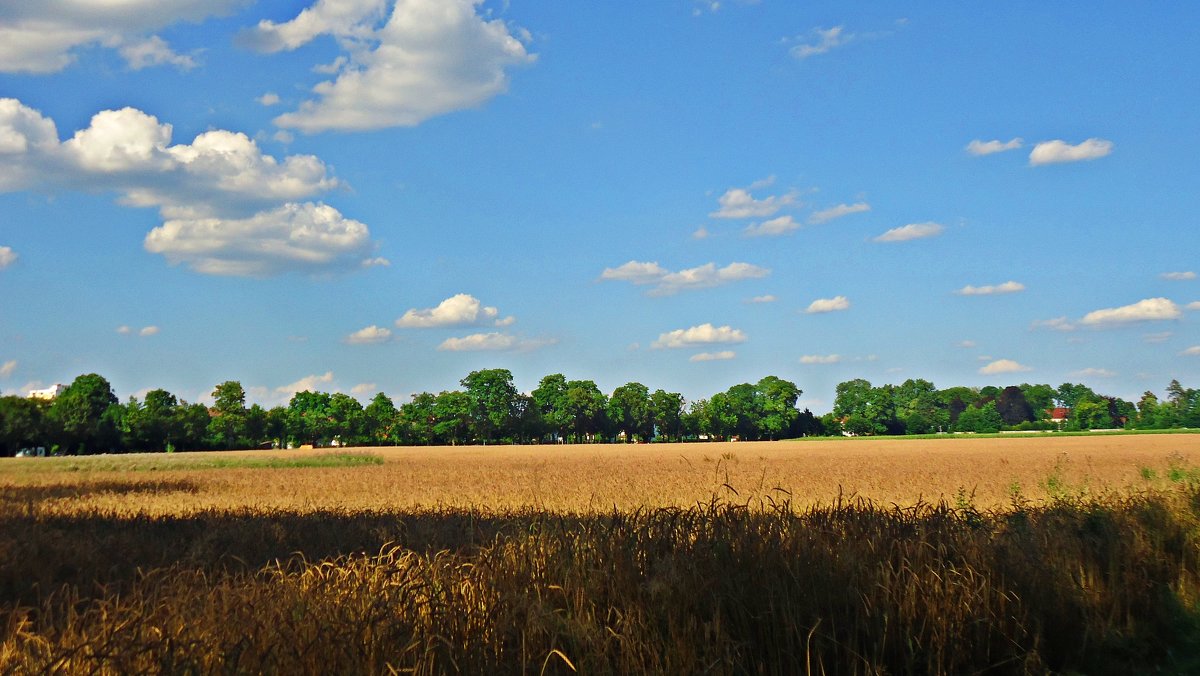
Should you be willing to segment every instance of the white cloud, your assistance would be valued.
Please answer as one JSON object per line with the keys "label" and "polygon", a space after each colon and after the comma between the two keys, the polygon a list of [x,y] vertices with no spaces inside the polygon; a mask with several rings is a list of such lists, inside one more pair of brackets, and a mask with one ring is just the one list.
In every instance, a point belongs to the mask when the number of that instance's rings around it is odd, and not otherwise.
{"label": "white cloud", "polygon": [[981,156],[988,155],[1021,148],[1024,141],[1020,138],[1014,138],[1006,142],[998,140],[982,141],[977,139],[970,142],[965,149],[970,155]]}
{"label": "white cloud", "polygon": [[156,335],[160,332],[160,328],[156,326],[146,326],[138,331],[138,335],[143,337],[147,337]]}
{"label": "white cloud", "polygon": [[968,285],[954,292],[960,295],[970,296],[977,295],[994,295],[1014,293],[1024,291],[1026,287],[1022,284],[1014,281],[1008,281],[998,285],[973,286]]}
{"label": "white cloud", "polygon": [[478,333],[462,337],[452,337],[445,340],[436,348],[440,351],[462,352],[467,351],[494,351],[531,350],[556,343],[554,339],[522,339],[512,335],[497,332]]}
{"label": "white cloud", "polygon": [[976,342],[971,340],[963,340],[958,343],[957,347],[965,349],[971,349],[977,347]]}
{"label": "white cloud", "polygon": [[267,92],[255,99],[259,104],[265,107],[268,107],[276,105],[281,101],[280,97],[275,92]]}
{"label": "white cloud", "polygon": [[1063,316],[1045,320],[1036,320],[1031,323],[1031,329],[1045,328],[1046,329],[1065,332],[1073,331],[1077,328],[1073,323],[1069,321],[1067,317]]}
{"label": "white cloud", "polygon": [[777,297],[768,293],[767,295],[756,296],[751,298],[748,302],[752,304],[759,304],[772,303],[777,301]]}
{"label": "white cloud", "polygon": [[857,203],[848,205],[843,203],[823,210],[817,211],[810,215],[808,219],[809,223],[818,224],[823,223],[856,213],[860,213],[870,211],[870,205],[864,202]]}
{"label": "white cloud", "polygon": [[764,222],[747,226],[743,232],[748,236],[777,236],[787,234],[799,228],[800,224],[794,220],[791,215],[784,215]]}
{"label": "white cloud", "polygon": [[1160,274],[1160,278],[1170,281],[1188,281],[1196,279],[1197,276],[1195,272],[1191,271],[1178,271],[1174,272],[1168,272]]}
{"label": "white cloud", "polygon": [[[246,4],[248,0],[122,0],[118,2],[95,0],[74,0],[70,1],[43,1],[7,2],[0,6],[0,72],[41,74],[57,72],[68,66],[77,58],[72,49],[93,45],[122,48],[158,38],[144,38],[150,32],[182,21],[199,22],[208,17],[221,15],[238,6]],[[135,48],[134,59],[150,59]],[[163,49],[172,54],[164,42],[158,52]],[[127,55],[131,67],[139,67]],[[150,61],[142,65],[157,65]]]}
{"label": "white cloud", "polygon": [[265,153],[245,134],[221,130],[204,131],[189,144],[171,145],[172,126],[132,107],[94,114],[89,125],[60,144],[54,122],[14,99],[0,99],[0,192],[32,188],[43,190],[115,191],[126,206],[157,208],[166,222],[148,235],[144,243],[148,251],[165,255],[172,263],[184,262],[197,271],[218,274],[264,274],[291,269],[315,272],[347,269],[347,257],[359,261],[374,248],[365,225],[342,217],[334,208],[320,204],[295,202],[341,185],[318,158],[308,155],[288,156],[281,161]]}
{"label": "white cloud", "polygon": [[754,218],[764,218],[772,216],[782,208],[796,203],[796,196],[794,192],[757,199],[751,194],[751,190],[767,187],[774,181],[774,176],[763,181],[759,181],[746,188],[730,188],[718,198],[719,209],[709,214],[713,218],[733,219]]}
{"label": "white cloud", "polygon": [[816,55],[824,54],[834,49],[850,43],[856,36],[851,33],[846,33],[843,26],[839,25],[828,29],[816,28],[811,31],[808,37],[809,42],[797,45],[791,48],[790,52],[795,58],[804,59]]}
{"label": "white cloud", "polygon": [[494,323],[494,326],[499,327],[505,327],[510,326],[516,323],[516,317],[511,315],[501,319],[497,319]]}
{"label": "white cloud", "polygon": [[350,391],[354,396],[362,396],[378,392],[378,388],[375,382],[363,382],[365,383],[360,383],[353,386]]}
{"label": "white cloud", "polygon": [[379,267],[390,267],[391,263],[387,258],[381,257],[375,257],[369,258],[363,260],[360,265],[364,268]]}
{"label": "white cloud", "polygon": [[817,355],[804,355],[800,357],[800,363],[809,365],[820,364],[832,364],[842,362],[842,358],[839,354]]}
{"label": "white cloud", "polygon": [[19,257],[10,246],[0,246],[0,270],[2,270],[13,264]]}
{"label": "white cloud", "polygon": [[1194,301],[1189,303],[1185,306],[1187,310],[1195,311],[1196,310],[1200,310],[1200,301]]}
{"label": "white cloud", "polygon": [[264,21],[242,38],[244,43],[264,53],[295,49],[320,35],[333,35],[348,57],[323,68],[335,77],[313,87],[314,99],[304,102],[298,110],[275,117],[276,125],[311,133],[332,130],[364,130],[416,125],[431,117],[477,106],[508,90],[508,69],[533,62],[536,58],[525,50],[529,32],[517,29],[515,36],[502,19],[487,20],[475,12],[483,0],[398,0],[387,17],[383,0],[319,0],[290,21],[282,23]]}
{"label": "white cloud", "polygon": [[839,295],[833,298],[825,299],[818,299],[811,302],[804,312],[808,314],[816,314],[847,310],[850,306],[850,301],[844,296]]}
{"label": "white cloud", "polygon": [[657,349],[666,348],[684,348],[702,345],[724,343],[743,343],[747,338],[746,334],[742,331],[727,325],[715,328],[710,322],[685,329],[679,329],[660,334],[659,338],[650,346]]}
{"label": "white cloud", "polygon": [[126,61],[131,70],[141,70],[148,67],[163,65],[171,65],[183,70],[189,70],[195,68],[198,64],[192,56],[179,54],[173,51],[163,39],[156,35],[123,44],[119,47],[119,53]]}
{"label": "white cloud", "polygon": [[309,375],[304,377],[293,383],[275,388],[275,393],[289,399],[298,392],[310,391],[314,392],[318,391],[322,391],[321,386],[326,385],[333,382],[334,378],[332,371],[328,371],[324,374],[320,375]]}
{"label": "white cloud", "polygon": [[1187,348],[1180,353],[1181,356],[1200,356],[1200,345]]}
{"label": "white cloud", "polygon": [[932,237],[939,235],[943,232],[944,226],[935,222],[926,222],[922,223],[909,224],[889,230],[883,234],[874,238],[875,242],[899,242]]}
{"label": "white cloud", "polygon": [[1090,138],[1076,145],[1072,145],[1060,140],[1055,140],[1038,143],[1031,152],[1029,158],[1029,163],[1034,166],[1050,164],[1093,160],[1107,156],[1111,153],[1114,145],[1111,141],[1097,138]]}
{"label": "white cloud", "polygon": [[398,328],[428,328],[475,325],[495,320],[500,313],[496,307],[486,307],[476,298],[468,294],[460,293],[444,300],[437,307],[425,309],[409,309],[395,323]]}
{"label": "white cloud", "polygon": [[345,338],[345,342],[352,345],[367,344],[375,344],[385,342],[391,337],[391,331],[386,328],[379,327],[375,325],[370,325],[352,333]]}
{"label": "white cloud", "polygon": [[1085,378],[1108,378],[1115,377],[1116,373],[1107,369],[1090,367],[1084,369],[1072,372],[1070,375],[1074,377]]}
{"label": "white cloud", "polygon": [[0,378],[6,379],[12,376],[18,366],[18,362],[15,360],[9,360],[0,364]]}
{"label": "white cloud", "polygon": [[286,145],[291,143],[296,139],[292,133],[285,130],[277,130],[271,137],[278,142]]}
{"label": "white cloud", "polygon": [[357,268],[372,249],[367,226],[355,220],[346,218],[335,208],[322,204],[290,204],[243,219],[202,218],[169,220],[146,235],[144,245],[147,251],[165,256],[171,264],[184,264],[199,273],[234,276],[263,276],[289,272],[317,273]]}
{"label": "white cloud", "polygon": [[126,325],[121,325],[116,329],[116,333],[123,335],[128,335],[132,333],[132,328]]}
{"label": "white cloud", "polygon": [[689,358],[689,362],[700,362],[732,360],[736,357],[736,352],[731,350],[725,350],[716,352],[704,352],[693,355]]}
{"label": "white cloud", "polygon": [[1182,314],[1177,305],[1167,298],[1155,298],[1145,299],[1133,304],[1116,308],[1101,309],[1089,313],[1080,320],[1081,325],[1097,327],[1101,327],[1148,321],[1171,320],[1179,318]]}
{"label": "white cloud", "polygon": [[691,238],[699,240],[706,239],[711,236],[711,234],[706,227],[702,226],[693,231]]}
{"label": "white cloud", "polygon": [[1146,334],[1142,337],[1143,342],[1154,344],[1160,344],[1165,342],[1173,336],[1173,332],[1169,331],[1161,332]]}
{"label": "white cloud", "polygon": [[1001,359],[992,362],[979,369],[978,372],[985,375],[991,375],[1029,371],[1033,369],[1010,359]]}
{"label": "white cloud", "polygon": [[626,281],[636,285],[653,285],[648,294],[654,296],[671,295],[680,291],[709,288],[747,279],[762,278],[770,273],[769,269],[742,262],[734,262],[719,269],[714,262],[692,268],[672,272],[662,267],[656,262],[630,261],[615,268],[606,268],[600,275],[601,280]]}

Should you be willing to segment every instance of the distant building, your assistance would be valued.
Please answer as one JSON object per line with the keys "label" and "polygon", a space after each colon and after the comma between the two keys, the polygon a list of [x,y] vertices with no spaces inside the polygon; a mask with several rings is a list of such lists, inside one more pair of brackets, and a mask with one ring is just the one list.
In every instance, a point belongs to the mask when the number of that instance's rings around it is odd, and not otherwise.
{"label": "distant building", "polygon": [[31,390],[29,391],[28,398],[32,399],[49,400],[55,399],[65,391],[67,387],[59,382],[47,388]]}
{"label": "distant building", "polygon": [[1047,409],[1047,417],[1050,422],[1059,423],[1065,422],[1069,416],[1070,408],[1060,407]]}

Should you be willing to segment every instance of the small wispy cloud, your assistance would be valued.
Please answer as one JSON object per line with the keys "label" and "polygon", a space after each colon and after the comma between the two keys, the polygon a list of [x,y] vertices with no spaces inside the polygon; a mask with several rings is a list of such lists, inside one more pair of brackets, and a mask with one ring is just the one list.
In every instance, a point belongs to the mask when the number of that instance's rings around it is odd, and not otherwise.
{"label": "small wispy cloud", "polygon": [[345,338],[345,342],[352,345],[375,344],[385,342],[391,338],[392,332],[388,329],[374,325],[370,325],[352,333]]}
{"label": "small wispy cloud", "polygon": [[818,27],[813,29],[806,37],[805,42],[793,46],[790,50],[791,55],[799,59],[805,59],[818,55],[825,54],[837,48],[847,45],[856,38],[855,34],[846,32],[842,24],[828,29]]}
{"label": "small wispy cloud", "polygon": [[824,299],[818,299],[811,302],[804,312],[807,314],[819,314],[847,310],[850,306],[850,302],[846,296],[839,295],[832,298]]}
{"label": "small wispy cloud", "polygon": [[1063,332],[1075,331],[1076,327],[1066,316],[1062,316],[1045,320],[1036,320],[1031,323],[1031,329],[1045,329]]}
{"label": "small wispy cloud", "polygon": [[769,269],[742,262],[734,262],[720,268],[712,262],[696,267],[672,272],[654,262],[630,261],[617,267],[604,269],[599,278],[603,281],[624,281],[637,285],[652,286],[647,295],[658,296],[672,295],[680,291],[709,288],[748,279],[761,278],[771,273]]}
{"label": "small wispy cloud", "polygon": [[1200,345],[1187,348],[1180,353],[1181,356],[1200,356]]}
{"label": "small wispy cloud", "polygon": [[823,223],[857,213],[867,212],[871,210],[870,204],[863,202],[859,202],[854,204],[841,204],[814,212],[808,218],[808,222],[814,224],[819,224]]}
{"label": "small wispy cloud", "polygon": [[1033,166],[1094,160],[1110,155],[1115,144],[1108,140],[1097,138],[1090,138],[1078,144],[1073,145],[1061,140],[1055,140],[1038,143],[1031,152],[1029,158],[1029,164]]}
{"label": "small wispy cloud", "polygon": [[1013,281],[1008,281],[998,285],[974,286],[970,285],[965,286],[955,292],[956,294],[967,296],[1008,294],[1024,291],[1026,287],[1021,283]]}
{"label": "small wispy cloud", "polygon": [[1170,281],[1188,281],[1196,279],[1197,275],[1194,271],[1176,271],[1174,272],[1166,272],[1159,275],[1162,279]]}
{"label": "small wispy cloud", "polygon": [[736,357],[736,352],[729,350],[714,352],[704,352],[693,355],[689,358],[689,362],[697,362],[720,361],[731,360]]}
{"label": "small wispy cloud", "polygon": [[1111,378],[1117,375],[1115,372],[1102,368],[1093,368],[1089,367],[1081,370],[1075,371],[1070,374],[1074,377],[1085,378]]}
{"label": "small wispy cloud", "polygon": [[980,374],[989,375],[1022,372],[1033,370],[1029,367],[1010,359],[999,359],[990,363],[979,369]]}
{"label": "small wispy cloud", "polygon": [[983,156],[1018,149],[1023,146],[1023,140],[1020,138],[1014,138],[1008,141],[992,140],[989,141],[973,140],[966,146],[965,150],[970,154],[976,156]]}
{"label": "small wispy cloud", "polygon": [[777,301],[777,297],[774,295],[768,294],[766,295],[756,296],[749,299],[747,302],[753,304],[759,304],[772,303]]}
{"label": "small wispy cloud", "polygon": [[929,222],[909,224],[889,230],[873,239],[874,241],[887,243],[907,241],[934,237],[939,235],[945,230],[943,225],[931,221]]}
{"label": "small wispy cloud", "polygon": [[786,214],[760,223],[752,224],[746,227],[744,231],[745,235],[750,237],[773,236],[785,235],[798,229],[800,225],[790,214]]}
{"label": "small wispy cloud", "polygon": [[14,360],[9,360],[0,364],[0,379],[5,379],[10,377],[15,371],[18,365],[18,361]]}
{"label": "small wispy cloud", "polygon": [[813,355],[804,355],[799,358],[799,363],[808,365],[831,364],[842,362],[842,357],[838,354],[819,355],[815,354]]}

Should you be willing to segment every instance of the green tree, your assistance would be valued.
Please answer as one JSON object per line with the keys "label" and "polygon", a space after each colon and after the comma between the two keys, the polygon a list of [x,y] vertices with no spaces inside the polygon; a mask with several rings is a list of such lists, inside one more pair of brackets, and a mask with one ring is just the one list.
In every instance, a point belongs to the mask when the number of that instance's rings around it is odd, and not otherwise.
{"label": "green tree", "polygon": [[399,411],[399,436],[401,443],[424,445],[434,443],[435,437],[434,427],[437,422],[436,406],[438,397],[428,392],[413,394],[411,401],[402,405]]}
{"label": "green tree", "polygon": [[7,456],[14,455],[23,448],[30,448],[47,445],[45,424],[47,401],[14,396],[0,397],[0,454]]}
{"label": "green tree", "polygon": [[323,445],[332,440],[335,434],[331,406],[331,395],[322,392],[302,391],[294,394],[288,404],[286,416],[288,436],[298,444]]}
{"label": "green tree", "polygon": [[956,425],[956,430],[961,432],[994,433],[999,431],[1003,423],[994,401],[988,401],[980,407],[972,406],[968,407],[959,415]]}
{"label": "green tree", "polygon": [[654,422],[649,391],[645,385],[635,382],[630,382],[615,389],[608,401],[607,411],[609,420],[616,430],[624,433],[626,442],[631,442],[635,439],[648,440],[652,437]]}
{"label": "green tree", "polygon": [[683,394],[667,392],[661,388],[653,392],[650,396],[651,409],[653,424],[657,434],[667,440],[677,440],[682,436],[683,426],[682,422],[684,402]]}
{"label": "green tree", "polygon": [[574,380],[567,383],[566,398],[566,415],[576,442],[588,442],[593,440],[604,432],[608,427],[607,408],[608,400],[592,380]]}
{"label": "green tree", "polygon": [[1093,429],[1108,429],[1114,426],[1107,402],[1103,400],[1089,399],[1076,401],[1076,405],[1072,408],[1071,421],[1071,427],[1084,430]]}
{"label": "green tree", "polygon": [[398,434],[399,413],[392,400],[384,392],[378,392],[364,409],[365,423],[364,433],[371,444],[384,445],[392,445],[398,442]]}
{"label": "green tree", "polygon": [[1046,419],[1048,411],[1054,407],[1054,403],[1058,392],[1048,384],[1032,384],[1024,383],[1019,386],[1026,400],[1033,412],[1036,420]]}
{"label": "green tree", "polygon": [[245,447],[247,443],[246,436],[246,421],[245,392],[240,382],[230,380],[217,385],[212,394],[214,401],[213,414],[208,426],[210,442],[215,448],[228,450]]}
{"label": "green tree", "polygon": [[93,373],[79,376],[53,401],[48,412],[48,420],[59,433],[62,449],[72,453],[87,453],[118,450],[121,408],[109,382],[101,376]]}
{"label": "green tree", "polygon": [[434,435],[443,442],[447,441],[454,445],[470,440],[470,434],[474,423],[473,404],[469,395],[461,391],[444,391],[437,396],[433,406],[434,422],[432,430]]}
{"label": "green tree", "polygon": [[755,385],[759,418],[757,425],[760,437],[764,436],[772,440],[783,437],[791,431],[800,413],[795,404],[803,392],[793,383],[774,376],[766,376]]}
{"label": "green tree", "polygon": [[1137,405],[1138,412],[1137,417],[1137,427],[1142,428],[1153,428],[1156,426],[1159,401],[1156,395],[1150,391],[1145,391]]}
{"label": "green tree", "polygon": [[472,372],[460,381],[470,402],[471,422],[476,437],[487,443],[512,432],[517,418],[518,392],[514,384],[511,372],[506,369],[490,369]]}
{"label": "green tree", "polygon": [[140,403],[132,396],[125,408],[122,429],[126,439],[126,444],[131,450],[146,451],[165,451],[174,450],[181,440],[180,422],[177,413],[179,402],[174,395],[164,389],[156,389],[147,393],[144,401]]}
{"label": "green tree", "polygon": [[551,374],[542,378],[538,386],[531,394],[539,412],[544,428],[553,436],[555,441],[566,437],[572,425],[572,421],[568,406],[568,384],[566,378],[561,374]]}

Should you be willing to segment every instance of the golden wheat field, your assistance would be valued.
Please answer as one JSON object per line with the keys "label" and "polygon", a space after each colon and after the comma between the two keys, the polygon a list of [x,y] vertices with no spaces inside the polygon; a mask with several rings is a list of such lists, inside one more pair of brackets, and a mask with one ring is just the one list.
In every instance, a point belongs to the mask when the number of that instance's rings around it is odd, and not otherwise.
{"label": "golden wheat field", "polygon": [[[491,510],[531,508],[561,513],[669,506],[688,507],[717,496],[736,503],[789,500],[796,506],[827,504],[847,495],[900,506],[972,496],[979,508],[1002,508],[1017,499],[1037,502],[1058,495],[1134,491],[1164,483],[1172,467],[1200,466],[1200,434],[1119,435],[920,439],[817,439],[792,441],[670,444],[414,447],[190,453],[63,458],[10,459],[0,463],[0,486],[39,488],[37,510],[47,512],[106,510],[178,515],[204,509],[242,507],[292,510],[457,507]],[[297,466],[308,460],[341,459],[360,454],[370,463],[331,462],[329,466]]]}

